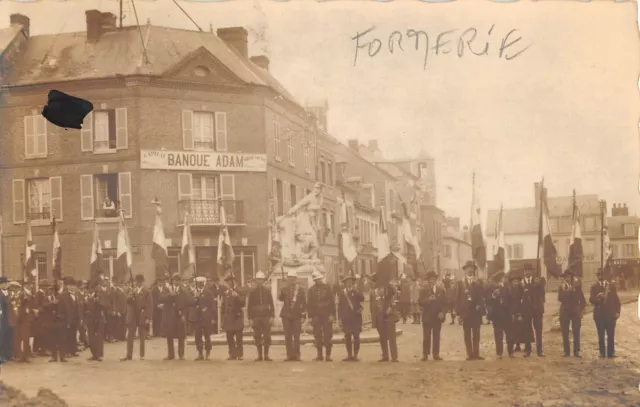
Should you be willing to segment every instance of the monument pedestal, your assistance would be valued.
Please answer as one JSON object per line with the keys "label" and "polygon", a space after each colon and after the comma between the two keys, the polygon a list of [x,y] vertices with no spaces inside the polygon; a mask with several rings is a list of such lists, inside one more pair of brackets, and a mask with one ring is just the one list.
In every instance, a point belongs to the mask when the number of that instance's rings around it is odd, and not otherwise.
{"label": "monument pedestal", "polygon": [[[284,271],[274,273],[271,277],[271,289],[274,300],[275,310],[275,315],[273,327],[275,329],[282,329],[282,321],[279,316],[284,302],[278,301],[278,296],[282,289],[286,283],[288,273],[292,270],[296,272],[298,285],[305,289],[305,293],[313,284],[312,274],[322,262],[317,259],[312,260],[299,260],[298,264],[290,262],[284,262],[282,265],[278,264],[275,269]],[[303,331],[308,323],[306,320],[303,326]]]}

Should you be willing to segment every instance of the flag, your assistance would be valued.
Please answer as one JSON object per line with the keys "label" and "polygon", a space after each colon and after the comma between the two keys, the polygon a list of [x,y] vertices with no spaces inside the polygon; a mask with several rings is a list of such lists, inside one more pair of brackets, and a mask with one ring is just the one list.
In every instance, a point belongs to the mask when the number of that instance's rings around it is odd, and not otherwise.
{"label": "flag", "polygon": [[155,262],[155,274],[157,279],[164,275],[168,269],[168,255],[163,224],[161,216],[162,211],[160,203],[157,199],[153,202],[156,206],[156,210],[155,223],[153,232],[152,251],[152,257]]}
{"label": "flag", "polygon": [[612,278],[613,276],[611,266],[612,268],[613,253],[610,240],[610,237],[608,233],[608,225],[607,218],[605,213],[603,217],[603,260],[604,268],[603,272],[608,273],[602,275],[609,275],[605,278]]}
{"label": "flag", "polygon": [[504,274],[508,274],[510,270],[510,266],[509,261],[507,257],[507,253],[505,249],[505,242],[503,222],[503,209],[501,204],[498,220],[496,224],[495,234],[496,238],[496,244],[495,249],[493,254],[494,256],[493,263],[494,261],[494,272],[503,272]]}
{"label": "flag", "polygon": [[350,220],[348,216],[347,203],[344,197],[344,190],[342,196],[337,198],[339,208],[341,224],[341,231],[338,237],[338,241],[339,257],[343,259],[347,262],[349,270],[351,270],[352,264],[358,255],[356,246],[350,231]]}
{"label": "flag", "polygon": [[52,220],[53,238],[53,248],[52,252],[53,256],[52,270],[53,280],[59,280],[62,278],[61,261],[61,247],[59,237],[57,223],[54,215]]}
{"label": "flag", "polygon": [[91,274],[90,278],[92,286],[98,283],[100,273],[103,272],[103,258],[102,247],[99,238],[97,223],[94,226],[94,230],[92,246],[92,250],[90,258],[90,266]]}
{"label": "flag", "polygon": [[33,241],[31,226],[30,221],[27,219],[26,243],[25,248],[25,262],[24,275],[23,277],[25,281],[38,281],[39,279],[35,256],[36,247]]}
{"label": "flag", "polygon": [[580,216],[576,201],[575,189],[573,195],[573,223],[571,237],[571,241],[568,262],[568,268],[573,271],[574,275],[581,278],[583,274],[583,252],[581,236],[580,221]]}
{"label": "flag", "polygon": [[380,261],[390,254],[390,246],[388,234],[388,230],[385,207],[384,209],[383,205],[380,209],[377,242],[377,258],[378,262]]}
{"label": "flag", "polygon": [[[562,272],[561,267],[557,262],[557,250],[554,244],[550,226],[546,197],[540,201],[542,206],[541,215],[541,223],[539,240],[541,245],[543,263],[546,269],[546,278],[550,275],[554,277],[560,277]],[[545,191],[543,187],[541,191]]]}
{"label": "flag", "polygon": [[282,260],[281,249],[277,228],[276,221],[275,209],[275,205],[273,197],[270,197],[269,204],[268,236],[267,242],[268,246],[267,248],[268,258],[271,264],[271,267]]}
{"label": "flag", "polygon": [[[402,227],[402,232],[404,240],[406,244],[406,256],[407,254],[406,262],[412,266],[414,275],[417,275],[418,271],[418,261],[421,257],[421,250],[418,241],[417,236],[413,233],[411,225],[408,204],[407,202],[401,201],[401,205],[403,210]],[[400,199],[402,198],[398,195]]]}
{"label": "flag", "polygon": [[219,211],[221,224],[219,234],[217,254],[217,263],[222,266],[222,270],[225,270],[225,273],[231,273],[232,271],[235,255],[231,243],[226,222],[226,212],[221,200],[220,202]]}
{"label": "flag", "polygon": [[[189,214],[185,212],[184,221],[182,238],[181,251],[181,256],[180,261],[182,272],[190,267],[195,267],[195,249],[193,243],[190,224],[189,219]],[[162,273],[166,273],[163,270]]]}
{"label": "flag", "polygon": [[120,212],[119,230],[117,240],[117,254],[114,277],[115,282],[119,284],[124,283],[128,274],[130,275],[130,268],[132,264],[132,255],[128,233],[124,219],[123,211]]}
{"label": "flag", "polygon": [[481,212],[478,195],[477,186],[475,180],[475,173],[473,174],[472,189],[471,222],[471,234],[472,256],[476,264],[480,270],[484,270],[486,266],[486,250],[485,241],[482,229],[481,220]]}

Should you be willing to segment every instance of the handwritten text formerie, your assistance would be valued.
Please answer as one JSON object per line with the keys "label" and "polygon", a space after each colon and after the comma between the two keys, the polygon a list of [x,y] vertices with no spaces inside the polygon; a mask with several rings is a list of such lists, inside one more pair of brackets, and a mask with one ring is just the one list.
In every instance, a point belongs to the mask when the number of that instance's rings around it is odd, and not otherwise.
{"label": "handwritten text formerie", "polygon": [[520,34],[518,29],[511,29],[500,34],[495,33],[495,24],[483,32],[473,27],[443,31],[433,35],[421,30],[409,29],[403,32],[397,30],[393,31],[387,36],[376,36],[374,32],[377,28],[374,26],[362,32],[358,32],[352,39],[355,47],[354,66],[357,66],[359,58],[363,53],[371,59],[383,52],[391,54],[413,49],[424,52],[423,70],[426,70],[431,55],[440,56],[454,53],[459,58],[471,55],[479,57],[484,56],[495,57],[509,61],[520,56],[531,47],[532,43],[526,43]]}

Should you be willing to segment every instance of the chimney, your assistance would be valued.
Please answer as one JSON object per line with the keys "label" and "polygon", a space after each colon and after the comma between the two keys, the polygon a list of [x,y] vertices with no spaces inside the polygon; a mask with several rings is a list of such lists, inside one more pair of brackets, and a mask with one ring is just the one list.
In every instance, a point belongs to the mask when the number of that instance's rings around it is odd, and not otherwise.
{"label": "chimney", "polygon": [[614,202],[612,209],[612,216],[628,216],[629,211],[627,206],[626,203],[622,204],[615,204]]}
{"label": "chimney", "polygon": [[261,56],[253,56],[250,58],[252,62],[259,66],[260,67],[268,71],[270,61],[268,57],[263,55],[259,55]]}
{"label": "chimney", "polygon": [[374,140],[369,140],[368,146],[371,151],[373,152],[378,151],[378,140],[376,139],[372,139]]}
{"label": "chimney", "polygon": [[359,152],[359,144],[357,139],[349,139],[348,142],[348,147],[355,151],[355,152]]}
{"label": "chimney", "polygon": [[217,36],[223,41],[230,47],[232,47],[245,58],[248,58],[248,33],[246,29],[242,27],[229,27],[225,28],[221,28],[217,30]]}
{"label": "chimney", "polygon": [[10,17],[10,24],[13,25],[17,24],[18,25],[22,25],[24,31],[27,37],[29,37],[30,33],[30,20],[28,17],[21,14],[11,14]]}
{"label": "chimney", "polygon": [[115,31],[116,29],[117,17],[111,12],[103,13],[97,10],[89,10],[85,12],[87,29],[87,40],[90,42],[97,42],[104,33]]}

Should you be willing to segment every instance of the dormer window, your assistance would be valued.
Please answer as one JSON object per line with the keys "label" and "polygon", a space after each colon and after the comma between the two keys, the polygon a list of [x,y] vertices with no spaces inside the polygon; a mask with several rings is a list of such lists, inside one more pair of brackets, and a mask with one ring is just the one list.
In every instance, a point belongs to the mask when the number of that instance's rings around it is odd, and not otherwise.
{"label": "dormer window", "polygon": [[626,237],[634,237],[635,235],[635,224],[631,223],[628,223],[623,225],[624,230],[623,230],[625,238]]}

